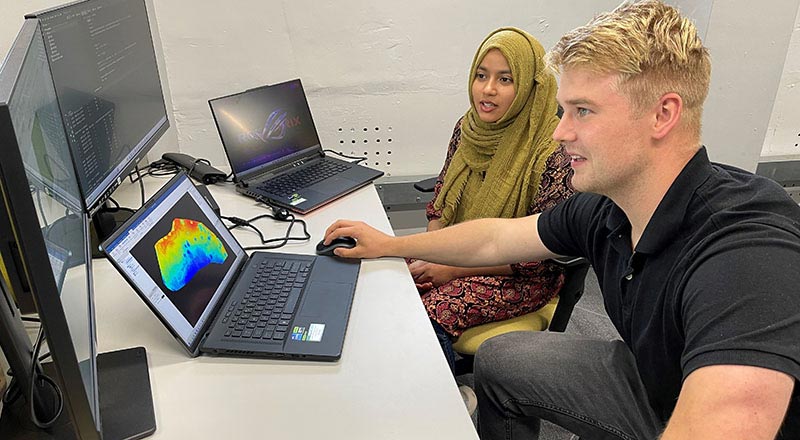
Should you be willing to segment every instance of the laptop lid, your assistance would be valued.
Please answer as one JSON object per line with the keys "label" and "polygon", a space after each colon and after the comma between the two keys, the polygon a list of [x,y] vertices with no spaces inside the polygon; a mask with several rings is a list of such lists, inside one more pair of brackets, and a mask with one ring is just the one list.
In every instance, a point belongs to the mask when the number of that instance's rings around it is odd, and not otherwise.
{"label": "laptop lid", "polygon": [[108,239],[101,245],[107,256],[178,341],[193,355],[199,354],[199,346],[218,309],[247,259],[247,255],[185,173],[181,172],[171,180]]}
{"label": "laptop lid", "polygon": [[225,151],[234,174],[235,181],[249,180],[258,175],[300,159],[321,154],[321,145],[319,139],[300,79],[295,79],[286,82],[252,89],[236,94],[208,100]]}

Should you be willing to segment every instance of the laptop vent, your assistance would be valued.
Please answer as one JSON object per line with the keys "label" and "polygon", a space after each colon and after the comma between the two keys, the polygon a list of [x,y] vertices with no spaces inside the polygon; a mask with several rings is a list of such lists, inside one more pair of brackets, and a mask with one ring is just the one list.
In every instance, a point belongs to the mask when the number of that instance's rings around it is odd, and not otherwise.
{"label": "laptop vent", "polygon": [[225,350],[225,351],[220,354],[223,354],[237,356],[251,356],[255,354],[256,353],[252,351],[240,350]]}

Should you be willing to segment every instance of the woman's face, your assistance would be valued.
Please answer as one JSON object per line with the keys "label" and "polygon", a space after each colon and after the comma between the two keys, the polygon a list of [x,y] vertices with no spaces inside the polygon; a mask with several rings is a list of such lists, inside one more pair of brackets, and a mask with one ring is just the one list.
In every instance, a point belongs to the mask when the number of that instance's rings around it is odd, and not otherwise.
{"label": "woman's face", "polygon": [[506,113],[515,98],[516,90],[511,70],[505,56],[497,49],[490,49],[484,57],[477,68],[472,84],[472,92],[473,104],[481,120],[485,122],[496,122]]}

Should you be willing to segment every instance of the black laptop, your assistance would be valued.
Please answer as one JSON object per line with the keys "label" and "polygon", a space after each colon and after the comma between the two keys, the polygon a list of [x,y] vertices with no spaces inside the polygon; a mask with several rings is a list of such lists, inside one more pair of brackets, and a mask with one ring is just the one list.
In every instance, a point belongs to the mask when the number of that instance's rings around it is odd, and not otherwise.
{"label": "black laptop", "polygon": [[360,264],[354,261],[329,257],[267,252],[255,252],[249,257],[186,175],[181,173],[170,181],[109,238],[102,245],[104,252],[161,321],[193,357],[203,353],[223,355],[332,361],[340,358]]}
{"label": "black laptop", "polygon": [[248,90],[237,94],[208,100],[210,107],[239,192],[258,200],[304,214],[366,185],[381,176],[383,172],[327,156],[323,152],[300,79],[295,79],[287,82]]}

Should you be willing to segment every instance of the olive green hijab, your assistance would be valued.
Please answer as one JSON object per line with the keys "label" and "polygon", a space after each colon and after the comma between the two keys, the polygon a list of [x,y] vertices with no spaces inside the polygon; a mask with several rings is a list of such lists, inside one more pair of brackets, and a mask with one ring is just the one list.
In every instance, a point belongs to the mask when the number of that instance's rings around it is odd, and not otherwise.
{"label": "olive green hijab", "polygon": [[[498,217],[510,218],[525,216],[537,192],[548,158],[559,145],[551,137],[558,123],[556,96],[557,87],[555,77],[546,70],[543,59],[545,52],[540,43],[529,34],[519,29],[509,27],[496,30],[485,39],[476,53],[470,70],[469,87],[470,108],[464,116],[461,126],[461,141],[445,175],[443,186],[434,204],[435,209],[442,210],[441,222],[445,226],[477,218]],[[496,48],[504,55],[512,72],[516,94],[509,109],[497,122],[489,123],[481,121],[473,104],[472,85],[478,67],[488,51]]]}

